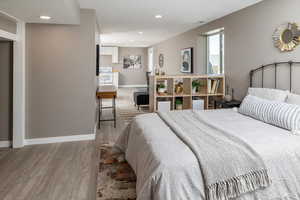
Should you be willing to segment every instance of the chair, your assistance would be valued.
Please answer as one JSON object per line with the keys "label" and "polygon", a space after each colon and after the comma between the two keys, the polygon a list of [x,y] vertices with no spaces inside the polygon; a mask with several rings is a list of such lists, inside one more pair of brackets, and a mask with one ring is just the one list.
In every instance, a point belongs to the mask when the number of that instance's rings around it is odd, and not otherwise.
{"label": "chair", "polygon": [[148,106],[149,104],[149,77],[151,72],[147,72],[146,74],[147,82],[147,88],[142,89],[138,89],[140,90],[134,92],[133,95],[133,99],[136,107],[137,105],[138,107],[138,111],[140,108],[140,106]]}

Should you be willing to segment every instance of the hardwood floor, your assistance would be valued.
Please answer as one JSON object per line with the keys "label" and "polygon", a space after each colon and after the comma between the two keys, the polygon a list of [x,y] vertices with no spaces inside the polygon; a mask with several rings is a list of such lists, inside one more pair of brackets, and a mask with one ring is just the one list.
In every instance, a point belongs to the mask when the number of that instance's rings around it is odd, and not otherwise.
{"label": "hardwood floor", "polygon": [[[125,121],[123,120],[128,118],[127,114],[136,111],[132,101],[132,93],[135,89],[122,89],[118,91],[117,106],[117,128],[115,129],[112,122],[103,122],[100,129],[97,133],[96,141],[88,141],[52,144],[28,146],[21,149],[0,149],[0,200],[96,200],[97,177],[98,163],[99,161],[97,148],[100,144],[114,143],[125,127]],[[111,113],[108,112],[103,114],[108,117]],[[127,115],[122,117],[122,113],[125,113]],[[110,103],[109,101],[104,103]]]}
{"label": "hardwood floor", "polygon": [[[98,130],[97,137],[96,141],[98,146],[102,144],[113,144],[126,127],[126,125],[130,119],[138,114],[148,112],[148,109],[143,109],[137,110],[137,107],[134,106],[133,97],[133,92],[137,90],[139,90],[135,88],[122,88],[118,90],[118,92],[116,101],[117,111],[117,127],[115,128],[113,127],[113,123],[111,122],[102,122],[101,124],[101,128],[102,129]],[[105,110],[103,114],[103,116],[109,118],[112,114],[110,110]],[[105,99],[103,102],[104,106],[108,106],[111,104],[111,100],[109,100]]]}
{"label": "hardwood floor", "polygon": [[82,142],[78,142],[30,146],[17,150],[0,150],[0,199],[3,200],[94,200],[96,197],[96,165],[95,158],[96,154],[95,147],[95,141],[86,141]]}

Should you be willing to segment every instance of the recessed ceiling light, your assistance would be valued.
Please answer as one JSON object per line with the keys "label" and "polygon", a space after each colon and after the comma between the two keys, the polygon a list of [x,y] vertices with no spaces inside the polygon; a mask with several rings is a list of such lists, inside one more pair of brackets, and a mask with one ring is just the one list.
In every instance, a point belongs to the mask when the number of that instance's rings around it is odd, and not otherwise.
{"label": "recessed ceiling light", "polygon": [[138,32],[139,34],[143,34],[143,32]]}
{"label": "recessed ceiling light", "polygon": [[50,20],[52,18],[49,16],[40,16],[40,19],[46,20]]}
{"label": "recessed ceiling light", "polygon": [[156,15],[155,18],[159,19],[163,17],[162,15]]}
{"label": "recessed ceiling light", "polygon": [[130,40],[130,42],[134,42],[134,40]]}

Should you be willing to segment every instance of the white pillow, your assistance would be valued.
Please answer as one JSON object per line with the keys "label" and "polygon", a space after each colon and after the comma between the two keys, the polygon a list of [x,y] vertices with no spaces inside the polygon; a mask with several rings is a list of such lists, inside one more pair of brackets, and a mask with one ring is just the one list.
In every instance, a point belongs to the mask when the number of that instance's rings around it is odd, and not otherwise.
{"label": "white pillow", "polygon": [[264,122],[270,124],[292,131],[293,134],[298,134],[300,129],[300,106],[292,104],[288,104],[283,102],[273,101],[268,100],[253,96],[247,95],[243,101],[239,109],[239,113],[246,115]]}
{"label": "white pillow", "polygon": [[290,93],[287,98],[286,101],[286,103],[291,104],[293,104],[300,105],[300,95],[298,95]]}
{"label": "white pillow", "polygon": [[248,95],[254,96],[265,99],[273,101],[285,102],[287,97],[290,92],[288,91],[281,90],[277,89],[263,88],[249,88],[248,91]]}

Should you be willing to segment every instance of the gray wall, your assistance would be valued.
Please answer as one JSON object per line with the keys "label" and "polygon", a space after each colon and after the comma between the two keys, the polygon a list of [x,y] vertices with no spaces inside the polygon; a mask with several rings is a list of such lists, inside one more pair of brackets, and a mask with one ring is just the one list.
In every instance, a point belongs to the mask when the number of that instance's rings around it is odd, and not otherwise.
{"label": "gray wall", "polygon": [[[295,51],[287,53],[282,53],[273,46],[272,35],[275,29],[282,24],[288,22],[296,22],[300,25],[300,16],[299,14],[300,0],[264,0],[262,2],[200,27],[170,39],[154,46],[155,48],[155,61],[157,66],[158,53],[165,53],[165,70],[170,74],[179,73],[180,65],[180,49],[188,47],[194,47],[195,51],[195,58],[194,62],[196,67],[196,72],[201,73],[205,73],[206,69],[205,62],[205,46],[203,38],[200,37],[199,34],[223,27],[225,28],[225,72],[228,79],[228,84],[235,89],[235,96],[239,99],[243,98],[246,93],[249,83],[249,74],[250,70],[259,66],[277,61],[287,61],[291,60],[300,61],[300,46]],[[300,81],[294,79],[295,92],[300,93]],[[287,81],[284,76],[281,79],[282,88],[287,88]],[[282,76],[287,73],[282,72]],[[297,72],[298,77],[300,72]]]}
{"label": "gray wall", "polygon": [[7,17],[0,13],[0,29],[1,29],[8,32],[12,33],[16,33],[17,27],[16,22],[15,22]]}
{"label": "gray wall", "polygon": [[27,131],[26,138],[36,138],[65,136],[85,134],[92,134],[94,130],[95,120],[95,98],[96,86],[95,81],[96,51],[95,42],[96,17],[94,10],[81,10],[81,25],[62,25],[26,24],[27,76],[27,124],[26,122]]}
{"label": "gray wall", "polygon": [[1,42],[0,40],[0,131],[0,141],[6,141],[11,140],[12,136],[12,107],[13,101],[12,97],[13,75],[12,76],[13,71],[12,48],[12,43],[8,42]]}
{"label": "gray wall", "polygon": [[[108,66],[112,66],[114,70],[120,71],[119,76],[119,85],[143,85],[147,84],[146,78],[146,74],[148,62],[148,52],[147,48],[127,47],[120,47],[119,50],[119,63],[117,64],[112,64],[112,57],[110,56],[101,56],[100,59],[100,66],[103,67]],[[134,69],[136,70],[128,69],[123,69],[123,60],[124,56],[128,56],[131,55],[141,55],[142,57],[142,69]]]}

